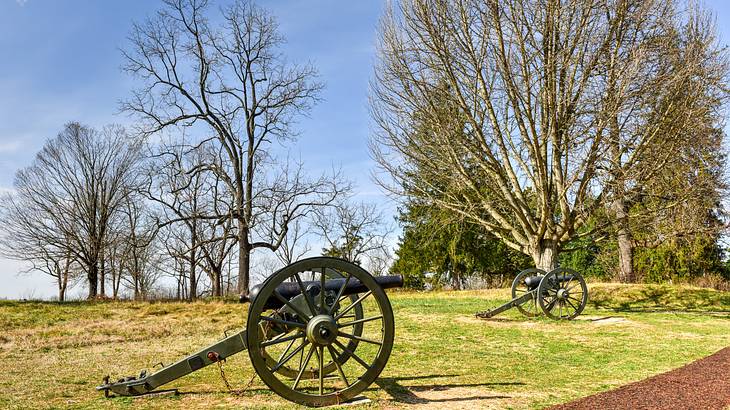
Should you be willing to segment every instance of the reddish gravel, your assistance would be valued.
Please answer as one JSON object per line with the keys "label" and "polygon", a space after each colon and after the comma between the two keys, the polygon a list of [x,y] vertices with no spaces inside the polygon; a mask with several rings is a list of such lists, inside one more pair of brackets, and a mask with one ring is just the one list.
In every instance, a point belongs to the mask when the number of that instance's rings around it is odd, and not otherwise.
{"label": "reddish gravel", "polygon": [[568,403],[552,407],[553,410],[614,409],[698,409],[707,410],[716,409],[721,410],[730,407],[730,346],[712,355],[677,369],[606,392],[587,397]]}

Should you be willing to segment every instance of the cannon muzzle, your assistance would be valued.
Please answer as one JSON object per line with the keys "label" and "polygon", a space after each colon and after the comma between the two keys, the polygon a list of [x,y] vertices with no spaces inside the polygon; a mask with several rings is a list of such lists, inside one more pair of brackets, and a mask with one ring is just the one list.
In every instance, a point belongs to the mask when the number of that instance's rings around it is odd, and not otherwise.
{"label": "cannon muzzle", "polygon": [[[403,279],[402,275],[386,275],[373,277],[379,286],[385,289],[403,287]],[[298,283],[294,282],[286,282],[277,286],[276,290],[284,299],[289,300],[301,294],[301,290]],[[365,292],[369,289],[356,278],[350,278],[342,295],[350,295]],[[330,279],[325,281],[325,292],[338,292],[346,280],[345,278],[339,278],[335,279]],[[320,290],[320,281],[304,281],[302,284],[305,290],[312,295],[318,294]],[[239,299],[241,303],[251,302],[255,299],[264,284],[260,284],[253,287],[248,296],[242,295]],[[278,309],[284,305],[281,301],[272,297],[266,303],[265,308],[270,309]]]}

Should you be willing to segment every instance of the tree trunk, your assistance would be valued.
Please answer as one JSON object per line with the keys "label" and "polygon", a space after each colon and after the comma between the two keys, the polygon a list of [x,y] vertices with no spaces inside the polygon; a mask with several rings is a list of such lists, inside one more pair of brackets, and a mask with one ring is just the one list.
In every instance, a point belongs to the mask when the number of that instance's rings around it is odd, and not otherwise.
{"label": "tree trunk", "polygon": [[626,202],[623,198],[618,198],[611,204],[611,208],[614,214],[615,222],[617,228],[616,232],[619,258],[619,280],[624,282],[631,283],[636,282],[636,276],[633,267],[633,258],[634,250],[633,239],[629,223],[629,217],[628,206]]}
{"label": "tree trunk", "polygon": [[530,253],[531,257],[532,257],[536,267],[543,270],[547,273],[555,269],[557,265],[558,247],[556,241],[553,240],[543,239],[536,245]]}
{"label": "tree trunk", "polygon": [[59,301],[61,302],[65,301],[65,297],[68,283],[68,277],[71,263],[66,258],[66,264],[64,268],[60,273],[59,282]]}
{"label": "tree trunk", "polygon": [[64,302],[65,298],[65,286],[63,282],[63,277],[61,276],[58,281],[58,298],[59,302]]}
{"label": "tree trunk", "polygon": [[461,290],[461,277],[457,269],[454,269],[453,272],[453,282],[454,290]]}
{"label": "tree trunk", "polygon": [[98,275],[98,266],[96,262],[91,264],[87,268],[88,290],[89,288],[88,295],[88,299],[91,300],[95,299],[97,297]]}
{"label": "tree trunk", "polygon": [[190,252],[190,262],[189,287],[190,285],[189,294],[189,300],[192,301],[196,299],[197,295],[197,287],[196,268],[197,264],[196,255],[196,250],[194,245]]}
{"label": "tree trunk", "polygon": [[105,257],[103,252],[102,252],[100,260],[99,284],[100,286],[100,294],[101,298],[105,298],[105,275],[106,271],[105,262]]}
{"label": "tree trunk", "polygon": [[239,294],[243,296],[248,296],[249,292],[250,257],[250,245],[248,239],[248,230],[245,226],[245,222],[241,219],[239,219],[238,224],[239,262],[239,267],[238,290]]}
{"label": "tree trunk", "polygon": [[222,267],[215,266],[211,263],[210,270],[210,274],[209,276],[211,280],[212,290],[212,296],[217,297],[222,296],[221,291],[221,287]]}

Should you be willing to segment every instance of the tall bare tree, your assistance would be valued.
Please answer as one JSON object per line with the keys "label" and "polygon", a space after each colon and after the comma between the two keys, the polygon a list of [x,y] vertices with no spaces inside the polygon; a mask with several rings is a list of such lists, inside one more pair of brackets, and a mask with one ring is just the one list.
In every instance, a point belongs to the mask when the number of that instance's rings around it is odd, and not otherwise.
{"label": "tall bare tree", "polygon": [[557,253],[568,241],[594,232],[583,228],[591,215],[624,195],[625,181],[650,181],[676,149],[682,130],[691,125],[689,110],[696,106],[696,96],[685,94],[679,85],[696,75],[693,64],[673,69],[665,58],[678,12],[672,0],[605,0],[524,2],[520,0],[489,1],[402,0],[388,10],[381,23],[378,62],[373,79],[372,111],[377,129],[371,145],[375,157],[389,179],[380,181],[396,193],[412,196],[475,221],[512,248],[531,256],[536,266],[549,270],[556,266]]}
{"label": "tall bare tree", "polygon": [[86,274],[89,299],[95,298],[99,289],[100,266],[111,229],[110,224],[129,194],[135,187],[137,175],[135,169],[140,159],[140,144],[126,134],[123,128],[116,126],[109,126],[100,131],[75,123],[68,123],[58,137],[48,140],[31,165],[17,172],[15,182],[15,192],[5,200],[5,212],[13,216],[9,230],[23,235],[4,237],[5,241],[15,242],[15,249],[23,246],[32,247],[43,244],[61,255],[70,254],[70,258],[77,261]]}
{"label": "tall bare tree", "polygon": [[376,205],[371,203],[341,200],[332,206],[318,210],[313,220],[313,224],[320,236],[325,242],[324,254],[345,259],[351,262],[361,264],[370,264],[371,260],[382,272],[383,258],[389,256],[387,239],[393,229],[385,223],[383,213],[378,210]]}
{"label": "tall bare tree", "polygon": [[[717,208],[725,186],[722,175],[725,156],[723,145],[724,133],[720,130],[724,117],[723,107],[727,100],[728,62],[726,52],[717,42],[717,29],[711,14],[692,2],[685,13],[679,13],[667,23],[668,28],[661,44],[662,52],[657,65],[667,74],[657,79],[662,81],[677,71],[680,81],[658,82],[656,88],[665,90],[666,96],[645,111],[657,134],[665,136],[648,145],[644,155],[634,160],[633,172],[625,172],[625,157],[619,154],[625,150],[618,136],[618,118],[609,126],[611,143],[609,149],[613,157],[611,172],[615,187],[612,201],[608,204],[611,227],[617,242],[619,261],[619,279],[633,283],[637,279],[633,264],[634,249],[638,246],[655,247],[669,239],[700,234],[715,234],[723,227],[718,223],[708,224],[707,215]],[[623,58],[614,58],[608,61],[608,69],[612,72],[621,71],[624,63]],[[636,236],[636,230],[644,234]]]}
{"label": "tall bare tree", "polygon": [[284,237],[287,224],[296,218],[299,208],[328,201],[339,190],[328,180],[321,179],[287,187],[287,200],[302,204],[293,214],[277,214],[277,235],[268,235],[266,240],[256,238],[253,231],[257,224],[257,199],[265,185],[265,165],[270,156],[270,143],[275,140],[283,141],[297,136],[292,127],[297,117],[306,113],[317,100],[323,85],[316,80],[316,70],[310,65],[289,64],[278,50],[284,40],[273,17],[269,13],[247,1],[239,0],[222,10],[222,21],[213,25],[208,22],[209,3],[205,0],[164,0],[165,8],[143,24],[135,24],[129,38],[130,45],[124,53],[126,70],[144,83],[122,107],[125,111],[137,114],[144,122],[143,133],[150,134],[173,127],[199,125],[209,137],[209,141],[219,145],[229,167],[219,168],[212,164],[207,170],[215,173],[226,183],[233,198],[233,208],[230,215],[237,223],[238,246],[239,292],[248,293],[250,256],[254,248],[277,249]]}

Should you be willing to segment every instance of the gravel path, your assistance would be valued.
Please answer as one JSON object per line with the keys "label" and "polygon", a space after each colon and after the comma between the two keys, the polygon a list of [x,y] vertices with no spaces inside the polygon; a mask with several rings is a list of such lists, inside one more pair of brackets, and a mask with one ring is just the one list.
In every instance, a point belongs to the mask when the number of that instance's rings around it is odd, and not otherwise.
{"label": "gravel path", "polygon": [[572,402],[552,407],[553,410],[614,409],[697,409],[709,410],[716,409],[720,410],[730,408],[730,346],[712,355],[671,371],[609,391],[580,399]]}

